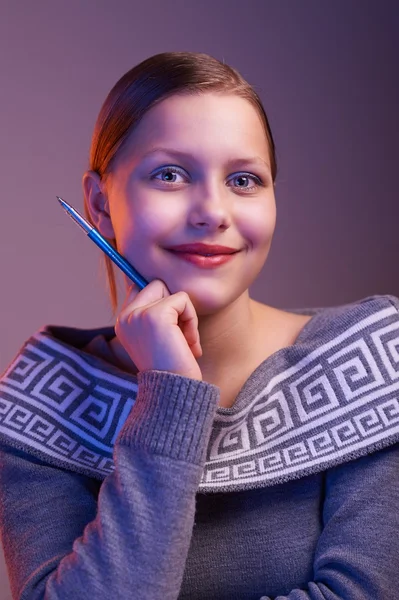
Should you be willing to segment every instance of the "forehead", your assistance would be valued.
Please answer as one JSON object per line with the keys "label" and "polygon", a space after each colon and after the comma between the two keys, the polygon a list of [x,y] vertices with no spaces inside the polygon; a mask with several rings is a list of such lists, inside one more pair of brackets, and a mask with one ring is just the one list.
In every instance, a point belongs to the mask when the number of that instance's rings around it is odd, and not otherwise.
{"label": "forehead", "polygon": [[163,121],[167,125],[178,126],[183,120],[187,125],[187,121],[198,126],[217,123],[231,125],[238,124],[252,125],[256,127],[261,124],[258,113],[249,101],[233,94],[225,94],[205,93],[200,95],[177,94],[165,99],[150,109],[143,120],[152,121]]}
{"label": "forehead", "polygon": [[240,151],[268,156],[268,145],[263,125],[259,114],[249,101],[235,95],[207,93],[199,96],[177,95],[169,97],[153,107],[146,113],[130,136],[125,147],[126,152],[139,158],[155,146],[172,146],[194,154],[203,151],[210,157],[214,150],[217,154],[231,154]]}

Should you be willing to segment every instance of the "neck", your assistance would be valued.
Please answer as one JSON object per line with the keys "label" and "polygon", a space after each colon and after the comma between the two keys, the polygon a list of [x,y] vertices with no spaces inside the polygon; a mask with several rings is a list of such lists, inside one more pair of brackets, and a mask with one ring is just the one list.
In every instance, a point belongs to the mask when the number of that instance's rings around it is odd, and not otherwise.
{"label": "neck", "polygon": [[254,340],[258,328],[259,316],[259,304],[245,295],[217,313],[212,315],[200,316],[198,326],[203,354],[197,361],[204,377],[208,381],[218,381],[231,372],[235,365],[240,365],[247,360],[252,347],[256,347]]}

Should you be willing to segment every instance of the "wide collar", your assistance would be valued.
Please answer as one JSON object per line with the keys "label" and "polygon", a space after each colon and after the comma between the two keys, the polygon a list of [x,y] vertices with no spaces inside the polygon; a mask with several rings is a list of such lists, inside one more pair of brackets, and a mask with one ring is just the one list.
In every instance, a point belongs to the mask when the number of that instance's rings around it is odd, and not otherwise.
{"label": "wide collar", "polygon": [[[399,442],[399,300],[394,296],[376,295],[343,306],[309,310],[314,316],[294,345],[280,350],[264,361],[250,376],[241,390],[232,408],[217,407],[198,492],[223,492],[265,487],[317,473]],[[137,379],[105,361],[82,350],[95,335],[114,336],[113,327],[86,329],[46,325],[26,341],[0,379],[0,440],[40,458],[50,464],[102,480],[114,470],[113,444],[135,401],[138,387]]]}

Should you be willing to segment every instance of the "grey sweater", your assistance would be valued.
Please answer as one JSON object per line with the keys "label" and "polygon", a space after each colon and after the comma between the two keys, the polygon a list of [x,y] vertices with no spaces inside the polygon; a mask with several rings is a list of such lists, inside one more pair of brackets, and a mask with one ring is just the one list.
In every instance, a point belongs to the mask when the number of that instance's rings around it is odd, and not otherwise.
{"label": "grey sweater", "polygon": [[231,408],[218,407],[220,391],[215,385],[160,371],[146,371],[135,377],[120,370],[113,362],[106,343],[114,334],[113,327],[88,330],[47,325],[26,341],[0,379],[0,531],[13,599],[121,599],[148,600],[397,600],[399,591],[399,298],[389,295],[376,295],[339,307],[295,311],[313,315],[294,344],[271,355],[250,375]]}

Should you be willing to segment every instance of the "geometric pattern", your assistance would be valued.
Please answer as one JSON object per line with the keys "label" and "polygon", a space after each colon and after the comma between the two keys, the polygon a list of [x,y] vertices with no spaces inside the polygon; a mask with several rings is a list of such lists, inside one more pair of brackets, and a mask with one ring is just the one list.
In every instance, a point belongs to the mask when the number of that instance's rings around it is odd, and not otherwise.
{"label": "geometric pattern", "polygon": [[[232,408],[217,407],[206,455],[206,461],[198,491],[208,492],[235,491],[273,485],[319,472],[399,442],[399,299],[390,295],[377,295],[337,309],[322,309],[317,315],[330,314],[310,336],[266,359],[249,377]],[[45,326],[26,342],[0,379],[0,440],[30,453],[54,465],[102,480],[114,470],[113,445],[134,403],[138,387],[136,378],[86,354],[50,335]]]}

